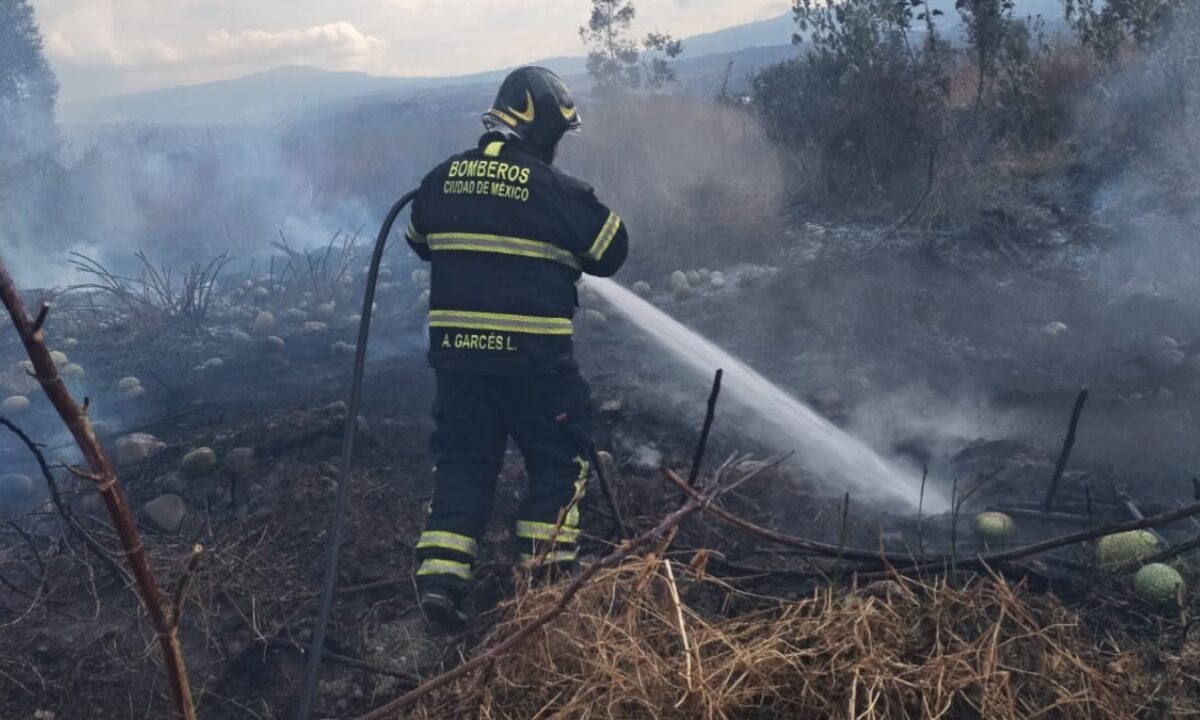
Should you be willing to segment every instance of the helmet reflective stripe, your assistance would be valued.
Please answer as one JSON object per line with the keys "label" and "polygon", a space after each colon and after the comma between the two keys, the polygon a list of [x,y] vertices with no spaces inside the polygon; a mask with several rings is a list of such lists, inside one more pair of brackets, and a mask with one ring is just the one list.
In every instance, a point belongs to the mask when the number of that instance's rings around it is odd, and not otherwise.
{"label": "helmet reflective stripe", "polygon": [[528,123],[533,123],[536,118],[536,108],[530,91],[526,89],[525,96],[525,111],[519,111],[512,107],[508,108],[509,112],[514,116]]}
{"label": "helmet reflective stripe", "polygon": [[495,101],[483,117],[484,124],[490,130],[511,131],[548,159],[552,159],[556,146],[566,132],[576,132],[581,126],[581,118],[570,92],[560,78],[549,70],[539,67],[522,67],[512,72],[502,83]]}

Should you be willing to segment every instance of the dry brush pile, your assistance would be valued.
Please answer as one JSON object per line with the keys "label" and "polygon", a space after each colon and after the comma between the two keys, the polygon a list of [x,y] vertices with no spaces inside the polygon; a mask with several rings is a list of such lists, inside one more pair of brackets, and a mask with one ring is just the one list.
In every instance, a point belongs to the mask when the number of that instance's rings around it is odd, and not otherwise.
{"label": "dry brush pile", "polygon": [[[1032,592],[997,575],[980,576],[957,586],[942,579],[899,579],[850,592],[823,587],[798,600],[781,600],[748,595],[694,567],[650,557],[605,572],[579,594],[570,612],[482,674],[462,679],[420,707],[417,717],[546,718],[986,718],[990,719],[1188,717],[1200,712],[1200,646],[1171,656],[1098,636],[1084,618],[1051,596]],[[560,595],[554,587],[524,590],[502,608],[503,617],[485,647],[541,615]],[[737,614],[726,612],[734,605],[753,607]]]}

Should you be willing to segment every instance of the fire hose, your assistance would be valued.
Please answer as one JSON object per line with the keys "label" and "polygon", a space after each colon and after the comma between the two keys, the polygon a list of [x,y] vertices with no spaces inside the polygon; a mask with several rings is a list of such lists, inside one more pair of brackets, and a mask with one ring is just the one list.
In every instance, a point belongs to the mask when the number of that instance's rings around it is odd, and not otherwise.
{"label": "fire hose", "polygon": [[358,331],[351,389],[343,441],[337,497],[329,544],[329,555],[321,589],[316,621],[309,648],[298,716],[299,720],[309,720],[315,699],[323,649],[338,571],[338,563],[343,538],[351,475],[352,456],[360,409],[368,339],[379,272],[383,255],[395,221],[404,208],[415,198],[417,191],[413,190],[401,197],[393,206],[385,218],[375,244],[369,269]]}

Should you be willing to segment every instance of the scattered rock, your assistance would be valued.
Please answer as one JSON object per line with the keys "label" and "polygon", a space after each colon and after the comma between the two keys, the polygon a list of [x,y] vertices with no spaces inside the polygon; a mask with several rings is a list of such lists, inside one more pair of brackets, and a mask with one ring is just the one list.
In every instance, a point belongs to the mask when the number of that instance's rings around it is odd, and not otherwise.
{"label": "scattered rock", "polygon": [[219,368],[224,365],[224,360],[218,356],[204,361],[200,367],[201,370],[210,370]]}
{"label": "scattered rock", "polygon": [[337,341],[332,344],[330,349],[331,353],[338,355],[353,355],[356,351],[356,346],[343,341]]}
{"label": "scattered rock", "polygon": [[611,453],[602,450],[597,452],[597,456],[606,468],[611,468],[614,463],[614,459]]}
{"label": "scattered rock", "polygon": [[347,415],[349,410],[348,405],[345,401],[339,400],[317,409],[314,412],[319,415],[333,417],[343,417]]}
{"label": "scattered rock", "polygon": [[329,320],[334,318],[336,314],[336,304],[333,302],[328,302],[322,304],[317,307],[317,316],[324,320]]}
{"label": "scattered rock", "polygon": [[710,275],[709,280],[710,284],[715,288],[722,288],[726,286],[727,282],[723,273],[719,272],[714,272]]}
{"label": "scattered rock", "polygon": [[179,473],[173,472],[158,479],[158,487],[165,493],[182,494],[187,490],[188,486],[187,480]]}
{"label": "scattered rock", "polygon": [[271,291],[266,287],[261,286],[254,289],[253,294],[256,298],[260,298],[260,299],[269,297]]}
{"label": "scattered rock", "polygon": [[4,400],[0,405],[0,413],[10,415],[14,415],[22,413],[28,410],[31,404],[27,397],[20,395],[13,395]]}
{"label": "scattered rock", "polygon": [[61,368],[60,373],[64,380],[82,380],[85,376],[85,370],[81,365],[74,363],[69,363]]}
{"label": "scattered rock", "polygon": [[1042,327],[1040,333],[1048,337],[1056,337],[1068,331],[1068,326],[1064,323],[1060,321],[1053,321]]}
{"label": "scattered rock", "polygon": [[217,452],[208,447],[202,447],[193,450],[185,455],[180,464],[180,471],[186,474],[194,476],[207,474],[216,468],[218,464]]}
{"label": "scattered rock", "polygon": [[35,489],[35,484],[32,478],[24,474],[13,473],[0,475],[0,504],[24,502],[33,496]]}
{"label": "scattered rock", "polygon": [[603,313],[593,309],[586,309],[583,313],[583,318],[586,323],[599,325],[607,323],[608,317]]}
{"label": "scattered rock", "polygon": [[682,302],[692,297],[696,292],[689,286],[686,285],[675,287],[672,292],[672,299],[676,302]]}
{"label": "scattered rock", "polygon": [[813,398],[818,407],[824,411],[834,411],[842,405],[843,399],[838,391],[831,388],[827,388],[817,393]]}
{"label": "scattered rock", "polygon": [[1156,370],[1160,372],[1169,372],[1177,369],[1183,366],[1186,357],[1185,353],[1177,349],[1163,349],[1155,353],[1153,360],[1153,364]]}
{"label": "scattered rock", "polygon": [[649,445],[639,445],[633,452],[630,462],[636,468],[643,470],[656,470],[660,469],[663,457],[661,451],[654,447]]}
{"label": "scattered rock", "polygon": [[250,335],[241,330],[233,330],[230,334],[230,340],[239,344],[249,344],[252,340]]}
{"label": "scattered rock", "polygon": [[114,444],[115,458],[117,464],[123,466],[141,462],[155,456],[165,448],[166,444],[155,437],[145,433],[135,433],[118,439]]}
{"label": "scattered rock", "polygon": [[696,287],[700,285],[703,279],[698,271],[690,271],[686,273],[686,278],[689,285],[693,287]]}
{"label": "scattered rock", "polygon": [[413,284],[419,287],[425,287],[430,286],[431,278],[429,271],[424,269],[418,269],[413,271],[410,277]]}
{"label": "scattered rock", "polygon": [[687,275],[682,271],[677,270],[672,272],[669,278],[669,288],[673,291],[682,288],[690,287],[689,286]]}
{"label": "scattered rock", "polygon": [[61,343],[63,347],[69,350],[75,349],[79,344],[79,342],[76,338],[70,337],[64,339]]}
{"label": "scattered rock", "polygon": [[1176,350],[1180,349],[1180,343],[1172,337],[1164,335],[1155,339],[1155,348],[1157,351],[1170,350]]}
{"label": "scattered rock", "polygon": [[187,508],[182,498],[176,494],[165,494],[143,505],[143,512],[152,525],[165,533],[173,534],[179,531],[187,513]]}
{"label": "scattered rock", "polygon": [[303,328],[304,332],[314,334],[324,333],[328,331],[328,326],[326,323],[318,321],[309,321],[304,324]]}
{"label": "scattered rock", "polygon": [[254,324],[254,330],[261,334],[269,332],[274,328],[275,320],[273,313],[266,311],[260,311],[256,317]]}
{"label": "scattered rock", "polygon": [[282,353],[286,351],[286,344],[284,340],[277,336],[268,336],[264,342],[264,347],[267,351],[275,353]]}
{"label": "scattered rock", "polygon": [[225,467],[230,471],[236,473],[244,473],[254,469],[257,463],[257,457],[254,448],[250,447],[239,447],[231,450],[226,454],[224,462]]}
{"label": "scattered rock", "polygon": [[135,400],[139,399],[145,395],[146,391],[144,387],[139,385],[128,388],[123,393],[125,397],[130,400]]}
{"label": "scattered rock", "polygon": [[68,356],[62,351],[55,350],[50,352],[50,356],[55,365],[60,368],[68,364],[69,360]]}
{"label": "scattered rock", "polygon": [[123,391],[127,391],[132,388],[141,386],[142,384],[139,378],[131,376],[123,378],[118,382],[118,388]]}
{"label": "scattered rock", "polygon": [[428,309],[430,306],[431,291],[429,289],[425,289],[419,294],[417,302],[419,307],[423,309]]}
{"label": "scattered rock", "polygon": [[306,322],[308,315],[305,311],[295,307],[284,310],[283,319],[288,322],[299,323]]}

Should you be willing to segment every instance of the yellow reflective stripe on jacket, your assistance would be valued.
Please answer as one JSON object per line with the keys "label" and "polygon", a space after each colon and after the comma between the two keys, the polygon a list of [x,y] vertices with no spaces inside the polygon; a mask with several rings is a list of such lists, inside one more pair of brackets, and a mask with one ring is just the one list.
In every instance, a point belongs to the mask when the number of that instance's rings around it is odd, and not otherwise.
{"label": "yellow reflective stripe on jacket", "polygon": [[530,568],[538,564],[539,559],[541,563],[572,563],[578,560],[578,550],[559,550],[537,555],[532,555],[525,553],[521,553],[521,563],[523,567]]}
{"label": "yellow reflective stripe on jacket", "polygon": [[427,236],[431,251],[469,251],[494,253],[554,261],[577,270],[581,268],[579,261],[573,254],[550,243],[520,238],[476,233],[437,233]]}
{"label": "yellow reflective stripe on jacket", "polygon": [[415,228],[415,226],[411,220],[409,220],[406,232],[407,239],[416,243],[423,244],[427,241],[426,237],[420,234]]}
{"label": "yellow reflective stripe on jacket", "polygon": [[580,533],[579,528],[565,525],[557,528],[555,524],[529,521],[518,521],[516,525],[516,537],[523,539],[550,541],[557,541],[567,543],[577,543]]}
{"label": "yellow reflective stripe on jacket", "polygon": [[497,332],[510,332],[540,335],[573,335],[573,324],[569,318],[547,317],[455,310],[431,310],[430,315],[430,326],[436,328],[451,328],[473,330],[485,330]]}
{"label": "yellow reflective stripe on jacket", "polygon": [[416,549],[449,549],[475,557],[478,551],[478,545],[476,540],[468,536],[442,531],[424,531],[420,537]]}
{"label": "yellow reflective stripe on jacket", "polygon": [[488,144],[484,151],[484,156],[492,158],[499,157],[501,151],[505,144],[504,142],[496,141]]}
{"label": "yellow reflective stripe on jacket", "polygon": [[622,222],[619,216],[615,212],[610,212],[608,218],[587,254],[592,260],[599,261],[607,250],[615,238],[618,232]]}
{"label": "yellow reflective stripe on jacket", "polygon": [[440,559],[428,559],[422,562],[417,574],[418,576],[439,575],[450,575],[468,581],[472,580],[472,574],[470,565],[466,563]]}

